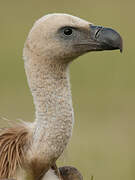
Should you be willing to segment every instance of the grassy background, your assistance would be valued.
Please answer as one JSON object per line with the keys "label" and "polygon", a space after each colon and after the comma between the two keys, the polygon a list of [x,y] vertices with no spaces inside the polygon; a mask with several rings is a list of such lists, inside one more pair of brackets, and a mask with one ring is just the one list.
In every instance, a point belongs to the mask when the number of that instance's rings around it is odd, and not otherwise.
{"label": "grassy background", "polygon": [[[19,118],[29,121],[34,120],[34,108],[32,102],[32,98],[28,88],[23,66],[22,53],[23,45],[29,31],[34,21],[45,14],[53,12],[60,12],[69,13],[86,19],[98,25],[102,25],[112,27],[120,32],[124,40],[124,53],[120,55],[119,51],[90,53],[81,57],[71,65],[71,78],[73,99],[75,114],[75,123],[73,135],[69,146],[67,152],[59,163],[61,165],[72,165],[78,168],[82,173],[85,180],[90,180],[90,175],[94,175],[96,180],[135,180],[135,108],[135,75],[134,42],[135,23],[134,19],[135,15],[135,0],[104,0],[100,1],[86,0],[60,0],[56,1],[52,0],[41,0],[37,1],[31,0],[25,0],[21,1],[15,0],[1,0],[0,3],[0,117],[5,116],[14,121]],[[1,118],[0,123],[2,126],[7,124]]]}

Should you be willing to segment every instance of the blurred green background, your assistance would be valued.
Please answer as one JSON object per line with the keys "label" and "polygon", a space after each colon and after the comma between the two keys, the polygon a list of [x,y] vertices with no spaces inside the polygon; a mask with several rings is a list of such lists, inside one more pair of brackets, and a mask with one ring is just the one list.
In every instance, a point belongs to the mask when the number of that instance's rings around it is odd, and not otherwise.
{"label": "blurred green background", "polygon": [[[21,1],[15,0],[0,0],[0,117],[6,117],[14,121],[19,118],[29,121],[34,121],[34,107],[32,103],[32,98],[27,83],[23,66],[22,53],[23,45],[29,31],[35,20],[47,13],[60,12],[72,14],[90,21],[97,25],[102,25],[112,27],[121,33],[124,41],[124,51],[122,55],[118,51],[106,52],[96,52],[87,54],[81,57],[71,65],[71,77],[73,100],[75,115],[75,123],[73,135],[67,150],[63,158],[59,161],[59,165],[71,165],[77,167],[82,173],[85,180],[90,180],[90,176],[94,175],[95,180],[135,180],[135,104],[135,61],[134,56],[135,11],[135,0],[102,0],[98,1],[88,0],[56,0],[37,0],[39,1],[25,0]],[[1,119],[0,122],[1,126],[5,126],[7,122]]]}

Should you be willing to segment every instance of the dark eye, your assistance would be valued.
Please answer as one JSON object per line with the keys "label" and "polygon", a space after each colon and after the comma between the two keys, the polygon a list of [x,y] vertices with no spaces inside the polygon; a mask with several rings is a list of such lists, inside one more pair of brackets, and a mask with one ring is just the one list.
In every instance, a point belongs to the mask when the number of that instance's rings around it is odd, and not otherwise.
{"label": "dark eye", "polygon": [[72,29],[70,28],[65,28],[64,30],[64,34],[67,36],[71,35],[72,33]]}

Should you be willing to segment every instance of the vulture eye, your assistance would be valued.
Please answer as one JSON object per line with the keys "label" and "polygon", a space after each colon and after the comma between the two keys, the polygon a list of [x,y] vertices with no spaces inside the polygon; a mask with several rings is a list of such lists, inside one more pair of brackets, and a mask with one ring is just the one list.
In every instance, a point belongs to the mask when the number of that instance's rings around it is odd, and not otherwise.
{"label": "vulture eye", "polygon": [[64,29],[64,33],[67,37],[68,36],[72,35],[72,31],[73,33],[72,28],[68,27]]}

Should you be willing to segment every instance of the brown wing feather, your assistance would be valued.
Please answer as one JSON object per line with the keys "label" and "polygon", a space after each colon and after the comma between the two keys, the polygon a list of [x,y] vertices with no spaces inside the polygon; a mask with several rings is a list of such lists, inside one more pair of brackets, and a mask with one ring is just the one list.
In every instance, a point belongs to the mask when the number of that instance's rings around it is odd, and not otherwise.
{"label": "brown wing feather", "polygon": [[0,132],[0,178],[11,178],[15,177],[16,172],[17,168],[22,166],[22,164],[24,157],[24,148],[26,145],[28,141],[29,133],[28,129],[23,125],[17,125],[17,126],[5,129],[2,129]]}

